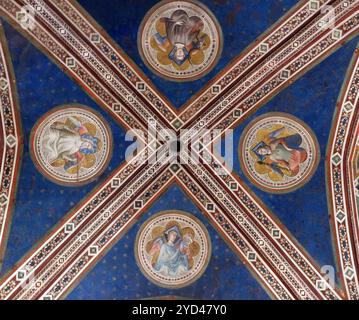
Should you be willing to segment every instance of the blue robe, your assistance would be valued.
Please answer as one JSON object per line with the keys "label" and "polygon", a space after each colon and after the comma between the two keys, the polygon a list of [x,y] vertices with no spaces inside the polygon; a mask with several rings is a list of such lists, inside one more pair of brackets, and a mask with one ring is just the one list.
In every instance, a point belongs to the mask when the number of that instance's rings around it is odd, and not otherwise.
{"label": "blue robe", "polygon": [[167,270],[170,276],[178,276],[178,272],[181,266],[187,272],[189,268],[188,262],[188,258],[186,254],[181,253],[179,246],[173,245],[168,245],[167,243],[163,243],[161,246],[159,255],[156,263],[154,267],[156,271],[160,271],[163,268]]}

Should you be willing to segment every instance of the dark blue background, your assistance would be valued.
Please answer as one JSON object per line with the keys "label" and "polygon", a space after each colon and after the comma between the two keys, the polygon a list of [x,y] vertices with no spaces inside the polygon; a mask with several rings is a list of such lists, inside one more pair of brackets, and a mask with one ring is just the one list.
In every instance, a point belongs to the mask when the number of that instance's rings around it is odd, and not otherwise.
{"label": "dark blue background", "polygon": [[[125,132],[45,56],[5,23],[5,29],[13,60],[18,88],[25,145],[16,204],[7,250],[1,275],[7,271],[69,211],[80,200],[124,160],[126,144],[124,140]],[[173,186],[160,198],[130,232],[118,242],[69,296],[70,299],[119,299],[142,298],[170,295],[194,298],[223,299],[267,299],[268,295],[202,216],[200,212],[177,186]],[[320,265],[335,265],[329,228],[324,169],[324,156],[336,100],[347,68],[356,44],[353,40],[267,104],[235,130],[235,150],[244,127],[257,115],[272,111],[289,112],[308,124],[316,134],[321,147],[322,159],[314,178],[301,189],[286,195],[272,195],[259,190],[248,182],[241,172],[235,151],[235,170],[270,209],[286,226]],[[224,37],[224,50],[218,65],[205,77],[197,81],[179,84],[164,80],[151,73],[143,64],[137,50],[137,29],[144,15],[158,1],[140,0],[133,1],[115,0],[107,1],[81,0],[81,4],[154,82],[177,108],[184,103],[291,7],[296,4],[295,0],[263,0],[245,1],[231,0],[203,1],[214,13],[222,26]],[[109,167],[99,180],[87,186],[77,188],[61,187],[47,181],[35,168],[28,154],[28,141],[30,132],[37,119],[44,113],[58,105],[74,102],[84,104],[102,113],[110,124],[114,138],[114,153]],[[206,224],[212,240],[213,255],[208,268],[204,275],[194,284],[185,288],[174,290],[162,289],[150,283],[137,268],[133,253],[133,245],[138,228],[152,214],[169,209],[179,209],[190,212],[198,217]]]}

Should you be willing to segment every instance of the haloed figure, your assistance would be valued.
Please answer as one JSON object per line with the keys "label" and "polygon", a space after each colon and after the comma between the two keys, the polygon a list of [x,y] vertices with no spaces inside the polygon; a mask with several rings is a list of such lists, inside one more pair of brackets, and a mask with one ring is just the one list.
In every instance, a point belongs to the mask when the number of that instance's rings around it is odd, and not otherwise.
{"label": "haloed figure", "polygon": [[269,166],[273,171],[283,176],[287,171],[291,177],[298,174],[300,168],[300,164],[304,162],[307,158],[307,151],[299,146],[302,144],[302,138],[299,134],[295,134],[279,138],[278,137],[285,129],[284,127],[270,133],[268,137],[269,144],[262,141],[255,146],[252,150],[259,160],[258,163]]}
{"label": "haloed figure", "polygon": [[179,66],[183,65],[188,60],[190,60],[191,56],[203,48],[203,45],[206,40],[208,41],[208,36],[205,34],[200,35],[204,27],[203,21],[199,17],[195,16],[189,17],[187,13],[183,10],[176,10],[171,16],[170,18],[160,18],[159,23],[165,26],[164,27],[166,35],[162,37],[160,33],[155,33],[154,38],[157,46],[164,52],[168,52],[168,58]]}
{"label": "haloed figure", "polygon": [[66,122],[67,123],[56,122],[52,124],[47,135],[44,139],[44,145],[47,156],[47,161],[51,164],[58,160],[64,160],[64,169],[67,170],[75,166],[79,166],[79,165],[86,155],[94,154],[97,152],[99,140],[97,138],[90,135],[85,127],[74,117],[69,117]]}
{"label": "haloed figure", "polygon": [[154,264],[154,269],[159,272],[163,273],[163,274],[175,277],[180,275],[186,272],[190,269],[189,264],[189,259],[190,253],[189,246],[193,241],[193,240],[190,234],[187,234],[182,237],[180,231],[177,226],[174,226],[165,231],[162,237],[160,237],[154,241],[149,253],[153,256],[159,255]]}

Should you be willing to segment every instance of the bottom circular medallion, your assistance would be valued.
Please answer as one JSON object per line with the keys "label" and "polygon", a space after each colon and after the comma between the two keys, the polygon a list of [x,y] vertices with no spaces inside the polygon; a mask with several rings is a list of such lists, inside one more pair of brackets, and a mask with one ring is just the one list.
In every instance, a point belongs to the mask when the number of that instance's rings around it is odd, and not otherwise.
{"label": "bottom circular medallion", "polygon": [[211,244],[209,235],[205,227],[198,219],[187,213],[180,211],[174,210],[161,212],[145,222],[138,233],[135,244],[135,254],[137,263],[142,272],[149,280],[162,287],[171,288],[180,288],[191,284],[201,276],[207,267],[211,253]]}

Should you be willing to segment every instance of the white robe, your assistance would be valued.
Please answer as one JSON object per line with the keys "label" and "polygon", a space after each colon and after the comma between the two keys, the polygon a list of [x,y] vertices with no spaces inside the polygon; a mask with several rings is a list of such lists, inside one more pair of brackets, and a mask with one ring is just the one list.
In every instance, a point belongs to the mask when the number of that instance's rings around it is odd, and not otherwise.
{"label": "white robe", "polygon": [[48,134],[43,138],[44,145],[44,149],[48,162],[51,163],[57,159],[73,160],[75,159],[70,156],[79,151],[82,143],[82,140],[80,134],[68,132],[64,130],[54,129],[56,128],[50,128]]}

